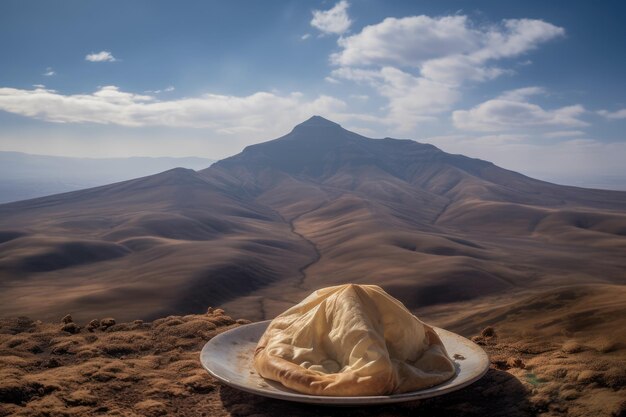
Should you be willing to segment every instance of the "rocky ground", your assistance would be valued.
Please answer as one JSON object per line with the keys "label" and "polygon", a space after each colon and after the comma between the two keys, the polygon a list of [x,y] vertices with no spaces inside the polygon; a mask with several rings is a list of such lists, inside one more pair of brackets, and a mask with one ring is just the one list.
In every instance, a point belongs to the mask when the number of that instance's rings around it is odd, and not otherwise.
{"label": "rocky ground", "polygon": [[491,368],[484,378],[463,390],[438,398],[389,406],[354,408],[332,408],[289,403],[255,396],[219,384],[206,373],[199,363],[199,352],[205,342],[215,335],[248,322],[229,317],[220,309],[211,309],[204,315],[171,316],[148,323],[140,321],[117,323],[111,318],[76,324],[68,315],[59,323],[44,323],[23,317],[0,320],[0,416],[89,416],[93,415],[136,416],[178,415],[185,416],[401,416],[417,415],[520,416],[626,416],[626,376],[624,348],[618,345],[589,346],[573,341],[521,341],[499,333],[498,329],[486,328],[473,339],[484,346],[491,358]]}

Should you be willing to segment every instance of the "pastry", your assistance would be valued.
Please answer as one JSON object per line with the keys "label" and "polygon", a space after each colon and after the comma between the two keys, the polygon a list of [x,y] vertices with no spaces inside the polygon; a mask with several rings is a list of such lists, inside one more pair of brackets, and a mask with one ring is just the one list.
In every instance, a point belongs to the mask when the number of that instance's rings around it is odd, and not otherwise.
{"label": "pastry", "polygon": [[301,302],[278,316],[272,321],[258,343],[254,358],[254,365],[262,377],[279,382],[290,389],[309,395],[355,396],[387,395],[413,391],[437,385],[451,378],[455,373],[455,368],[436,332],[409,312],[402,303],[388,294],[378,286],[347,284],[317,290]]}

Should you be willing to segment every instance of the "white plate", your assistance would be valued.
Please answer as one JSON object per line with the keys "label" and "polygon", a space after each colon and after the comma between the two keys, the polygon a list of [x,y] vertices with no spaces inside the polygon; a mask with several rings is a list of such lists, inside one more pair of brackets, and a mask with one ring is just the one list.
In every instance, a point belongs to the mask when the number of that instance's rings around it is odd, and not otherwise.
{"label": "white plate", "polygon": [[269,324],[270,320],[237,327],[216,336],[206,343],[201,352],[200,359],[203,366],[213,377],[232,387],[258,395],[291,401],[332,405],[356,405],[394,403],[427,398],[442,395],[462,388],[480,379],[489,369],[489,358],[482,348],[464,337],[439,328],[434,328],[455,363],[456,375],[446,382],[427,389],[407,393],[384,396],[363,396],[341,397],[306,395],[291,390],[276,382],[265,379],[259,376],[253,364],[253,356],[258,341]]}

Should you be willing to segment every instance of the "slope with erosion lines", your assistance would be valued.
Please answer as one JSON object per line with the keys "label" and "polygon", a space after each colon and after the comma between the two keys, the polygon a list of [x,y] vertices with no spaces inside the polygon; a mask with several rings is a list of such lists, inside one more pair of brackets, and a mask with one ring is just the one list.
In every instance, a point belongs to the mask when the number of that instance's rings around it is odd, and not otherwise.
{"label": "slope with erosion lines", "polygon": [[[310,289],[346,282],[378,283],[412,307],[472,299],[503,292],[518,292],[532,287],[594,282],[623,282],[626,263],[623,256],[624,230],[626,226],[626,193],[559,186],[530,178],[498,167],[488,162],[445,153],[432,146],[404,140],[373,140],[357,135],[321,118],[314,118],[296,127],[290,134],[273,141],[248,147],[240,154],[219,162],[204,172],[227,172],[240,179],[245,189],[261,202],[293,219],[298,233],[318,247],[322,257],[307,269],[306,284]],[[252,296],[276,301],[281,308],[307,295],[295,290],[286,295],[282,288],[267,287]],[[239,311],[235,301],[227,306],[232,311]]]}
{"label": "slope with erosion lines", "polygon": [[92,189],[0,206],[1,226],[7,239],[0,246],[0,315],[9,315],[28,311],[35,317],[54,318],[62,311],[70,311],[78,318],[108,315],[149,318],[174,312],[191,312],[210,304],[216,305],[287,277],[315,256],[309,245],[290,231],[289,227],[273,211],[228,191],[229,178],[219,177],[210,180],[190,170],[175,169],[158,175]]}
{"label": "slope with erosion lines", "polygon": [[199,312],[206,304],[226,306],[233,314],[254,319],[272,317],[321,286],[350,282],[379,284],[411,308],[455,302],[466,302],[503,294],[518,294],[565,285],[625,284],[626,193],[559,186],[530,178],[477,159],[448,154],[433,146],[408,140],[366,138],[316,116],[279,139],[255,145],[200,172],[181,169],[108,186],[0,206],[0,314],[28,312],[42,318],[65,314],[69,308],[77,317],[112,314],[122,318],[151,317],[162,314]]}

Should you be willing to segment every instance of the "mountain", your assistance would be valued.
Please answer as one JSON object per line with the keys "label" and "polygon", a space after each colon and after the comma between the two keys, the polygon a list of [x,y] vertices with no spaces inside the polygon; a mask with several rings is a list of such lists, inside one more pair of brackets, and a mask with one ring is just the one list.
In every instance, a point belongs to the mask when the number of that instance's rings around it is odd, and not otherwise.
{"label": "mountain", "polygon": [[199,169],[207,167],[214,161],[209,159],[193,157],[182,158],[160,157],[156,158],[144,157],[114,158],[82,158],[36,155],[17,152],[0,152],[0,203],[15,201],[83,189],[158,173],[176,167]]}
{"label": "mountain", "polygon": [[412,309],[436,312],[443,304],[485,309],[480,300],[509,296],[523,301],[545,290],[560,292],[565,288],[591,285],[606,295],[626,282],[626,192],[567,187],[536,180],[478,159],[446,153],[433,146],[409,140],[365,138],[317,115],[280,138],[245,148],[241,153],[199,171],[175,169],[150,176],[91,189],[0,205],[0,316],[26,312],[35,318],[53,318],[67,312],[84,319],[111,314],[122,319],[153,318],[163,314],[199,312],[209,305],[221,305],[235,316],[259,319],[276,315],[316,288],[344,282],[377,283]]}

